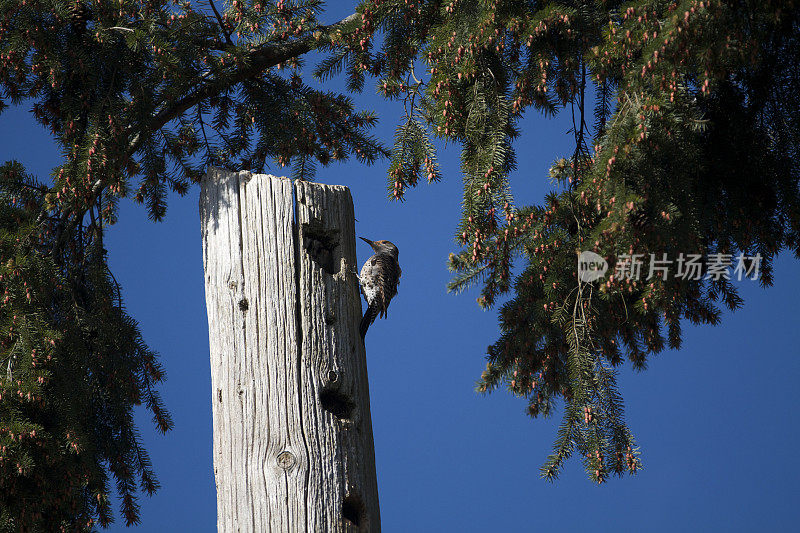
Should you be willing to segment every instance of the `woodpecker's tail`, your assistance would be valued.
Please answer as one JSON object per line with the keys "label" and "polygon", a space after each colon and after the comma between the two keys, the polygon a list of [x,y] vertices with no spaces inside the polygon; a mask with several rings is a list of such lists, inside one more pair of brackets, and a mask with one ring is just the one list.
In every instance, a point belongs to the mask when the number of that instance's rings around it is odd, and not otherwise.
{"label": "woodpecker's tail", "polygon": [[377,317],[379,313],[378,307],[374,305],[369,305],[360,323],[360,328],[359,328],[362,339],[364,339],[368,329],[370,325],[374,322]]}

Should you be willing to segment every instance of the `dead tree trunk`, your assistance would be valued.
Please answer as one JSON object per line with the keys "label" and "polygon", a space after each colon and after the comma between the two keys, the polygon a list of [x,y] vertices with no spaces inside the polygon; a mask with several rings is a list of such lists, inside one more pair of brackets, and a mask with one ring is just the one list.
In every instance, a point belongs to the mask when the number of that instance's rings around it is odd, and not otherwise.
{"label": "dead tree trunk", "polygon": [[214,462],[219,532],[277,532],[380,531],[380,523],[365,353],[358,331],[361,307],[357,281],[353,203],[347,187],[315,184],[270,176],[210,169],[201,189],[200,206],[211,358]]}

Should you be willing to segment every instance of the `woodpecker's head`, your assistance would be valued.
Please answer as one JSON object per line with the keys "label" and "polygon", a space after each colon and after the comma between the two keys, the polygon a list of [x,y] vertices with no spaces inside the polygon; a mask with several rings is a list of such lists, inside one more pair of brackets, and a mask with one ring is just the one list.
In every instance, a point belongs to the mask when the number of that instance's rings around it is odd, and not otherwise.
{"label": "woodpecker's head", "polygon": [[373,250],[377,253],[384,253],[392,255],[396,258],[398,258],[399,252],[398,248],[391,242],[386,240],[372,241],[363,237],[358,237],[371,246]]}

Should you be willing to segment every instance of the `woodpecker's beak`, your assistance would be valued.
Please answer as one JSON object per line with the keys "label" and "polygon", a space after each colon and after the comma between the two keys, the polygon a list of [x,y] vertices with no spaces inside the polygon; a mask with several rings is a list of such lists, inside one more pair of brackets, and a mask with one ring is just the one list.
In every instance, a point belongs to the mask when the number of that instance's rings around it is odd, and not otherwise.
{"label": "woodpecker's beak", "polygon": [[372,247],[374,248],[373,241],[370,240],[363,237],[358,237],[362,240],[368,244]]}

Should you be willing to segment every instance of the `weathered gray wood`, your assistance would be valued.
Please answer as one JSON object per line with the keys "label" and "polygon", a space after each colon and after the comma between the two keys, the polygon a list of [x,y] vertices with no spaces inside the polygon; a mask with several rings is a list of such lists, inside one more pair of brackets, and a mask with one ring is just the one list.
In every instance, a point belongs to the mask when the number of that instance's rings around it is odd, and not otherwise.
{"label": "weathered gray wood", "polygon": [[313,184],[269,176],[210,169],[201,189],[200,206],[211,356],[215,478],[217,486],[218,531],[230,531],[380,531],[380,524],[365,354],[358,330],[361,308],[355,269],[355,241],[352,199],[346,187]]}

